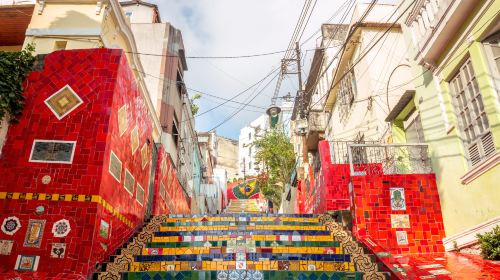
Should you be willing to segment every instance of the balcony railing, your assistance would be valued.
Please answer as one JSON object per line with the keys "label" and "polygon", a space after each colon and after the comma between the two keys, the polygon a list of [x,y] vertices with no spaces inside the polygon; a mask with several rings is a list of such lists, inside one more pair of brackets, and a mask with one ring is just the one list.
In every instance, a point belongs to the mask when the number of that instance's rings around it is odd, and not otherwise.
{"label": "balcony railing", "polygon": [[323,132],[326,130],[328,119],[328,113],[324,112],[310,111],[308,117],[308,129],[309,133],[314,132]]}
{"label": "balcony railing", "polygon": [[479,0],[417,0],[413,8],[406,19],[405,24],[411,28],[414,43],[418,46],[418,51],[416,59],[422,64],[434,64],[441,53],[446,47],[449,41],[461,27],[461,25],[467,16]]}
{"label": "balcony railing", "polygon": [[425,174],[432,173],[431,163],[428,154],[428,144],[350,144],[348,147],[348,154],[351,176],[377,175],[388,174]]}
{"label": "balcony railing", "polygon": [[[331,141],[329,142],[330,146],[330,153],[331,163],[334,164],[348,164],[349,162],[348,151],[348,146],[351,145],[356,144],[360,144],[359,142],[351,141]],[[370,144],[375,145],[381,143],[374,141],[365,141],[364,144]]]}

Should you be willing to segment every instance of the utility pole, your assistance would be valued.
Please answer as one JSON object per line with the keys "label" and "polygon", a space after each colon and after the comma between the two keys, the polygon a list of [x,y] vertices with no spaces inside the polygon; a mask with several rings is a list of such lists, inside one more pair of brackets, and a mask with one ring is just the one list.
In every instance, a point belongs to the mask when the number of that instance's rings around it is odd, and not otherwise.
{"label": "utility pole", "polygon": [[[299,86],[299,91],[298,93],[299,99],[298,99],[300,103],[299,106],[299,117],[300,119],[304,119],[306,118],[305,113],[305,93],[303,89],[302,79],[301,64],[301,54],[300,49],[299,42],[296,42],[296,47],[295,51],[296,51],[297,70]],[[304,163],[308,163],[308,153],[307,144],[306,133],[305,131],[301,137],[302,139],[303,148],[302,146],[303,161]]]}

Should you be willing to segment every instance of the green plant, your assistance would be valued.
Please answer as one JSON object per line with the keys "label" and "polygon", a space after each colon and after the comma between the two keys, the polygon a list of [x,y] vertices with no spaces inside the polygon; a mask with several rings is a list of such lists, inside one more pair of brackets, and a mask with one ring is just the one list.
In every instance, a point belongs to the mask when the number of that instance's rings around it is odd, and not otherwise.
{"label": "green plant", "polygon": [[19,122],[19,115],[23,112],[25,98],[22,95],[24,91],[23,82],[31,70],[35,59],[32,53],[34,52],[34,45],[28,44],[25,49],[19,52],[6,52],[0,51],[0,120],[7,116],[10,122]]}
{"label": "green plant", "polygon": [[256,161],[264,164],[264,171],[258,178],[258,183],[261,187],[263,195],[274,204],[276,209],[278,209],[281,202],[281,197],[283,193],[284,187],[289,181],[293,168],[294,168],[295,158],[293,147],[288,138],[282,130],[275,129],[270,131],[263,137],[255,141],[254,144],[256,148]]}
{"label": "green plant", "polygon": [[477,234],[481,248],[482,254],[484,258],[492,260],[500,260],[500,226],[497,225],[491,232],[487,232],[483,234]]}
{"label": "green plant", "polygon": [[199,110],[199,106],[193,102],[196,101],[196,100],[201,98],[201,94],[196,94],[190,99],[191,107],[191,111],[193,116],[197,114]]}

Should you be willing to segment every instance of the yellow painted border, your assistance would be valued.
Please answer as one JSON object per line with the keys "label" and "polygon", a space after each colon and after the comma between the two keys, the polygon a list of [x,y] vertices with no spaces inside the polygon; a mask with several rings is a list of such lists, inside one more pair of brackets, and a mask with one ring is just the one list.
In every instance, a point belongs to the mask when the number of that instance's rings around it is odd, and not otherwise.
{"label": "yellow painted border", "polygon": [[99,195],[68,194],[60,194],[38,193],[30,193],[8,192],[0,192],[0,199],[9,200],[32,200],[47,201],[88,202],[96,203],[101,205],[105,209],[129,227],[133,229],[133,223],[129,220],[110,204],[106,201]]}

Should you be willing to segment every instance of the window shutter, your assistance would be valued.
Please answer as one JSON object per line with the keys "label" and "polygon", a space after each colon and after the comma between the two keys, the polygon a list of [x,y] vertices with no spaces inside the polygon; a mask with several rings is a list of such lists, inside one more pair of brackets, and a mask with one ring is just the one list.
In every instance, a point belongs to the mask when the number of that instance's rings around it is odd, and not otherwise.
{"label": "window shutter", "polygon": [[468,147],[469,158],[470,156],[471,165],[473,166],[480,162],[481,161],[481,157],[478,146],[478,144],[477,142],[472,144]]}
{"label": "window shutter", "polygon": [[496,149],[493,140],[492,134],[493,133],[489,132],[482,137],[481,138],[481,142],[483,150],[485,157],[486,157],[494,153],[495,153]]}

